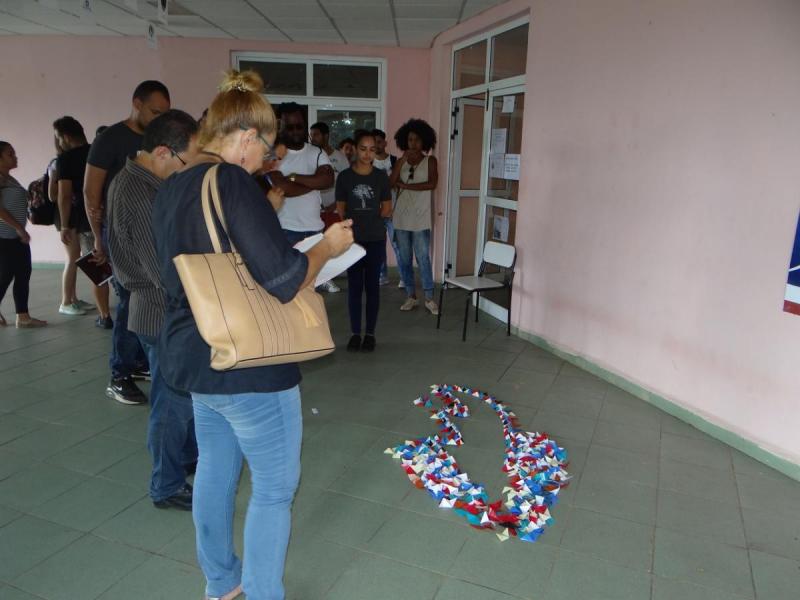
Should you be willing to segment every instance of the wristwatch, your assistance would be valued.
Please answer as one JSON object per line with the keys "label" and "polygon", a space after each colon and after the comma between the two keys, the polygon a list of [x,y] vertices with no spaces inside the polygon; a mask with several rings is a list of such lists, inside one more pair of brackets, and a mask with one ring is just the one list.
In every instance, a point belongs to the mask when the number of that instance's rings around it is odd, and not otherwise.
{"label": "wristwatch", "polygon": [[289,181],[293,183],[296,181],[297,174],[295,173],[291,173],[288,177]]}

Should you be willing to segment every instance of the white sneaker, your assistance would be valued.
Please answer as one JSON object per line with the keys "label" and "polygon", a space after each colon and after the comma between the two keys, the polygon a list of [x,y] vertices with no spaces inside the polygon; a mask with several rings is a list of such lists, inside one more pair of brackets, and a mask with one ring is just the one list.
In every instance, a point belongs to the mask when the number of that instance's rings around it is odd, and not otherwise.
{"label": "white sneaker", "polygon": [[439,315],[439,309],[437,303],[431,299],[427,299],[425,302],[425,308],[433,315]]}
{"label": "white sneaker", "polygon": [[404,289],[405,287],[405,285],[402,279],[401,278],[398,284],[398,288],[400,289]]}
{"label": "white sneaker", "polygon": [[411,297],[407,297],[403,304],[401,305],[400,310],[403,311],[410,311],[417,307],[419,303],[418,299]]}
{"label": "white sneaker", "polygon": [[340,287],[335,284],[333,280],[330,280],[322,285],[321,288],[329,293],[336,293],[341,291]]}
{"label": "white sneaker", "polygon": [[78,316],[85,315],[86,311],[81,308],[77,303],[67,305],[61,304],[58,312],[61,314],[73,316]]}
{"label": "white sneaker", "polygon": [[95,305],[92,304],[88,302],[79,299],[77,300],[76,300],[74,304],[75,304],[81,309],[85,311],[91,311],[95,309]]}

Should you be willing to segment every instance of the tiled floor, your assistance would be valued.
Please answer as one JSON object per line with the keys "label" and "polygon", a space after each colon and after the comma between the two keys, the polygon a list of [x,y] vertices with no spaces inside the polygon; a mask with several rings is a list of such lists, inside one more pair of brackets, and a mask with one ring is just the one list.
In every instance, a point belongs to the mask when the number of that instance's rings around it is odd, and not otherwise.
{"label": "tiled floor", "polygon": [[[303,367],[304,438],[302,482],[294,508],[294,526],[285,580],[290,599],[426,599],[673,600],[798,599],[800,591],[800,485],[617,389],[516,338],[507,338],[500,324],[486,317],[460,342],[461,300],[451,305],[440,332],[434,329],[434,318],[424,312],[400,313],[401,292],[385,287],[375,355],[354,355],[341,351]],[[89,317],[70,319],[56,315],[58,272],[34,271],[32,299],[33,314],[52,320],[49,328],[34,331],[0,330],[0,597],[4,600],[58,600],[199,599],[204,584],[196,563],[190,514],[155,510],[146,497],[149,463],[144,443],[147,408],[121,406],[104,397],[110,333],[93,328]],[[433,426],[426,413],[410,404],[430,383],[457,383],[485,389],[511,405],[526,429],[547,431],[570,452],[573,480],[552,512],[556,522],[536,544],[506,541],[473,529],[410,485],[403,471],[382,450],[411,436],[429,435]],[[501,490],[501,429],[485,406],[475,406],[475,415],[463,423],[465,445],[453,451],[461,465],[493,492]],[[339,343],[348,339],[344,294],[327,297],[331,319]],[[250,485],[244,478],[239,495],[238,538]],[[12,312],[8,298],[2,307],[6,317]]]}

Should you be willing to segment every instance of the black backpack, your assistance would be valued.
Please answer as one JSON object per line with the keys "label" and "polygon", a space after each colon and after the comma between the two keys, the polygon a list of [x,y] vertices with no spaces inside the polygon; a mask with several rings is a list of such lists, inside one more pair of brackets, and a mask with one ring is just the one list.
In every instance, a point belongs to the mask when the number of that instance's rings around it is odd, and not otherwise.
{"label": "black backpack", "polygon": [[28,187],[28,218],[31,223],[35,225],[53,225],[55,221],[56,205],[50,201],[48,192],[50,180],[48,168],[43,177],[37,179],[30,183]]}

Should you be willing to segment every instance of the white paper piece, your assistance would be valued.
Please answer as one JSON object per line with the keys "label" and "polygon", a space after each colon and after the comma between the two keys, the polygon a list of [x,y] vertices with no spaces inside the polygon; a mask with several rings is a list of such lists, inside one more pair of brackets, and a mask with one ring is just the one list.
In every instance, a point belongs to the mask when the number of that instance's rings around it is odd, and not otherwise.
{"label": "white paper piece", "polygon": [[494,215],[493,222],[493,228],[492,239],[504,242],[508,242],[509,232],[509,217],[498,215]]}
{"label": "white paper piece", "polygon": [[510,180],[520,180],[520,154],[506,154],[504,164],[504,173],[503,178]]}
{"label": "white paper piece", "polygon": [[152,49],[158,49],[158,41],[156,32],[153,24],[148,24],[148,27],[146,35],[147,41],[148,46]]}
{"label": "white paper piece", "polygon": [[503,128],[493,129],[492,128],[490,148],[490,153],[495,154],[502,154],[506,152],[507,134],[507,129]]}
{"label": "white paper piece", "polygon": [[39,4],[40,4],[44,7],[56,10],[60,10],[60,5],[59,0],[39,0]]}
{"label": "white paper piece", "polygon": [[[315,287],[323,284],[340,274],[366,255],[365,249],[361,246],[354,243],[346,252],[339,256],[331,259],[327,261],[320,271],[315,282]],[[304,253],[314,246],[323,239],[323,234],[320,233],[313,236],[308,237],[293,246],[298,250]]]}
{"label": "white paper piece", "polygon": [[161,23],[166,24],[168,23],[168,10],[169,0],[156,0],[158,16],[158,19]]}
{"label": "white paper piece", "polygon": [[125,0],[125,5],[132,10],[138,12],[138,0]]}
{"label": "white paper piece", "polygon": [[489,176],[492,178],[498,178],[502,179],[504,175],[505,154],[490,154],[489,161]]}
{"label": "white paper piece", "polygon": [[515,95],[509,95],[507,96],[503,96],[502,113],[513,113],[515,108]]}

